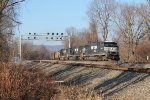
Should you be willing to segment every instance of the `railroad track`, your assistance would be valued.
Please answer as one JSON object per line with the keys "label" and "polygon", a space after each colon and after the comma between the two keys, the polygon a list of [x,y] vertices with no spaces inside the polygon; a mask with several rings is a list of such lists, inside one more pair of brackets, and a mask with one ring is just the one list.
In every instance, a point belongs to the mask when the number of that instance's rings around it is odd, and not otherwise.
{"label": "railroad track", "polygon": [[134,67],[133,69],[133,67],[119,66],[118,67],[117,62],[102,61],[101,62],[91,61],[66,61],[52,60],[37,60],[35,61],[34,59],[34,62],[48,63],[57,64],[61,64],[74,65],[79,66],[83,67],[82,66],[84,67],[97,68],[112,70],[124,71],[133,72],[143,73],[150,74],[150,67],[148,68],[138,68]]}

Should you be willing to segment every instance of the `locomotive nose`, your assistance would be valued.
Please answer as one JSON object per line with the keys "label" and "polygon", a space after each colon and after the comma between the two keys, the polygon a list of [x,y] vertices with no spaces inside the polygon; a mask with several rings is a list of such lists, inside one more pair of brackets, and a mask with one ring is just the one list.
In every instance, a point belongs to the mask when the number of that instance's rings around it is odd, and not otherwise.
{"label": "locomotive nose", "polygon": [[113,47],[109,49],[111,50],[109,51],[113,52],[117,52],[118,49],[115,47]]}

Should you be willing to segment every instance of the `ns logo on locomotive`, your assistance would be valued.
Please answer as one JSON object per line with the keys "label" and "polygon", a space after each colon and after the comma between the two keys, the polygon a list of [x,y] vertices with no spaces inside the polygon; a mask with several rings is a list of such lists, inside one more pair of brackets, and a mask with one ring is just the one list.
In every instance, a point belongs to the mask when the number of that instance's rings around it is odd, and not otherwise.
{"label": "ns logo on locomotive", "polygon": [[119,48],[116,42],[108,41],[103,42],[91,43],[92,44],[82,46],[69,48],[63,49],[62,48],[59,52],[58,51],[59,55],[57,58],[57,59],[64,60],[99,60],[101,61],[114,60],[118,61],[120,59],[119,56]]}

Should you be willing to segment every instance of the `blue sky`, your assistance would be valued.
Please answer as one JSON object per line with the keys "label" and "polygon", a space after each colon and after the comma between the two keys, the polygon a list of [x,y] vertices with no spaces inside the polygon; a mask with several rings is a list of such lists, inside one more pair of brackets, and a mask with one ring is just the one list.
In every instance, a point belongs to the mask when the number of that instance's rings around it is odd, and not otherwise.
{"label": "blue sky", "polygon": [[66,27],[73,26],[78,28],[87,27],[88,21],[88,19],[86,13],[87,8],[90,0],[27,0],[26,2],[21,5],[24,7],[22,7],[20,19],[23,24],[20,27],[20,31],[22,34],[32,32],[42,33],[43,32],[64,32]]}
{"label": "blue sky", "polygon": [[[68,27],[72,26],[78,28],[76,29],[80,29],[88,27],[88,18],[86,12],[90,4],[91,3],[89,2],[93,0],[26,0],[23,4],[22,2],[20,13],[20,17],[19,18],[22,23],[23,24],[19,26],[19,32],[17,29],[16,33],[19,34],[28,34],[29,32],[33,33],[35,33],[33,32],[41,34],[39,33],[56,32],[65,32],[65,29]],[[126,2],[131,3],[129,4],[140,3],[144,1],[145,0],[116,0],[123,3]]]}

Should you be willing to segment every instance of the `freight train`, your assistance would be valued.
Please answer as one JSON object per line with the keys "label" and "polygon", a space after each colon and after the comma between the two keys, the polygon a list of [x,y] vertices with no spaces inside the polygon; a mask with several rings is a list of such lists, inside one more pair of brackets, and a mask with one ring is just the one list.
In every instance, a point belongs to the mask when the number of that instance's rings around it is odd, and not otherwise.
{"label": "freight train", "polygon": [[92,44],[82,46],[69,48],[63,49],[62,49],[58,52],[57,53],[57,59],[62,60],[99,60],[101,61],[114,60],[118,61],[120,59],[119,56],[119,47],[116,42],[108,41],[103,42],[91,43]]}

